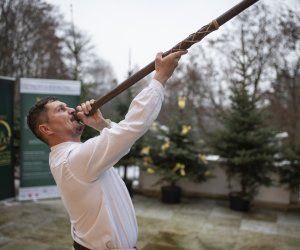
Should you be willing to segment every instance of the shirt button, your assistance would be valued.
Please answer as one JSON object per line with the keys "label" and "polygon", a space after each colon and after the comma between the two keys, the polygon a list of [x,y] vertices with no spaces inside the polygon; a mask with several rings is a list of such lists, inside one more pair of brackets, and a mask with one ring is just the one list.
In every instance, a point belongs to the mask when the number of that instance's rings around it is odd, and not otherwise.
{"label": "shirt button", "polygon": [[106,246],[108,249],[112,249],[113,247],[112,243],[113,242],[110,241],[106,242]]}

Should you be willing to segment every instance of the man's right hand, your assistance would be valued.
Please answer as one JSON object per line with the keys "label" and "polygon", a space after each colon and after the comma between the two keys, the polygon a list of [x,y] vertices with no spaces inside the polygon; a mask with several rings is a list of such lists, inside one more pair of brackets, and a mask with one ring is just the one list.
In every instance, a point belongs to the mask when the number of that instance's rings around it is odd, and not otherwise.
{"label": "man's right hand", "polygon": [[92,104],[96,101],[92,99],[93,100],[87,101],[76,107],[77,115],[81,122],[88,126],[100,131],[104,128],[109,126],[108,122],[107,121],[102,115],[102,114],[99,109],[92,115],[89,115],[89,111],[90,112],[92,108]]}
{"label": "man's right hand", "polygon": [[155,60],[155,67],[156,73],[155,71],[154,79],[158,81],[164,85],[169,78],[170,78],[178,64],[179,61],[182,55],[187,54],[188,50],[182,50],[184,51],[180,51],[174,52],[165,57],[162,57],[163,53],[161,52],[157,53]]}

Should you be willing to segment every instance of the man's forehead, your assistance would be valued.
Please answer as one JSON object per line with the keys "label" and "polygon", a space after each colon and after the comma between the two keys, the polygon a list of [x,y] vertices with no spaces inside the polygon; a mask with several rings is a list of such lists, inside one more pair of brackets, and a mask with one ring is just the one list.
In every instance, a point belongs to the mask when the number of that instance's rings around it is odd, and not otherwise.
{"label": "man's forehead", "polygon": [[66,106],[66,104],[58,100],[51,102],[49,102],[46,104],[47,108],[51,109],[55,109],[57,107],[62,106],[60,105]]}

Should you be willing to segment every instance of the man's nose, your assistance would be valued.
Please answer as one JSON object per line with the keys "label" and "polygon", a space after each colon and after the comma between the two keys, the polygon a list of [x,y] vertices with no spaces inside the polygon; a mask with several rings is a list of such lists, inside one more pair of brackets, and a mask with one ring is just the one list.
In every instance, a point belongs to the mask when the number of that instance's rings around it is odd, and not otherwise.
{"label": "man's nose", "polygon": [[75,113],[75,109],[73,108],[68,108],[68,113],[71,114]]}

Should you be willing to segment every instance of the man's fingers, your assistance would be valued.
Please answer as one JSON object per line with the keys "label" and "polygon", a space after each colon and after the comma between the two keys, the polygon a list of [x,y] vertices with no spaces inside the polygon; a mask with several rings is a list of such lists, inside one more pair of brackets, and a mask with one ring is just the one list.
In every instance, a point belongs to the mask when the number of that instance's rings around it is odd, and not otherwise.
{"label": "man's fingers", "polygon": [[156,58],[161,59],[163,54],[163,52],[159,52],[156,54]]}
{"label": "man's fingers", "polygon": [[180,56],[184,55],[188,53],[188,50],[182,50],[174,52],[175,56],[177,56],[182,57]]}
{"label": "man's fingers", "polygon": [[81,106],[83,112],[87,115],[88,113],[88,106],[87,108],[88,103],[86,102],[87,103],[82,103]]}
{"label": "man's fingers", "polygon": [[163,52],[158,52],[156,55],[155,62],[157,63],[161,63],[163,54]]}
{"label": "man's fingers", "polygon": [[[179,51],[173,52],[169,55],[171,56],[175,58],[176,58],[180,59],[182,55],[184,55],[188,53],[188,50],[181,50]],[[163,56],[163,52],[160,52],[156,54],[156,59],[158,60],[162,60]]]}
{"label": "man's fingers", "polygon": [[78,112],[81,112],[82,110],[82,108],[79,104],[76,108],[77,113]]}
{"label": "man's fingers", "polygon": [[88,115],[89,113],[92,109],[92,104],[94,104],[95,100],[93,99],[89,100],[91,101],[87,101],[76,107],[77,112],[84,112],[84,114]]}
{"label": "man's fingers", "polygon": [[92,109],[91,104],[91,102],[90,101],[86,101],[85,105],[86,109],[87,113],[88,112]]}
{"label": "man's fingers", "polygon": [[187,50],[183,50],[181,51],[177,51],[173,53],[173,56],[179,61],[182,55],[184,55],[188,53],[188,51]]}

